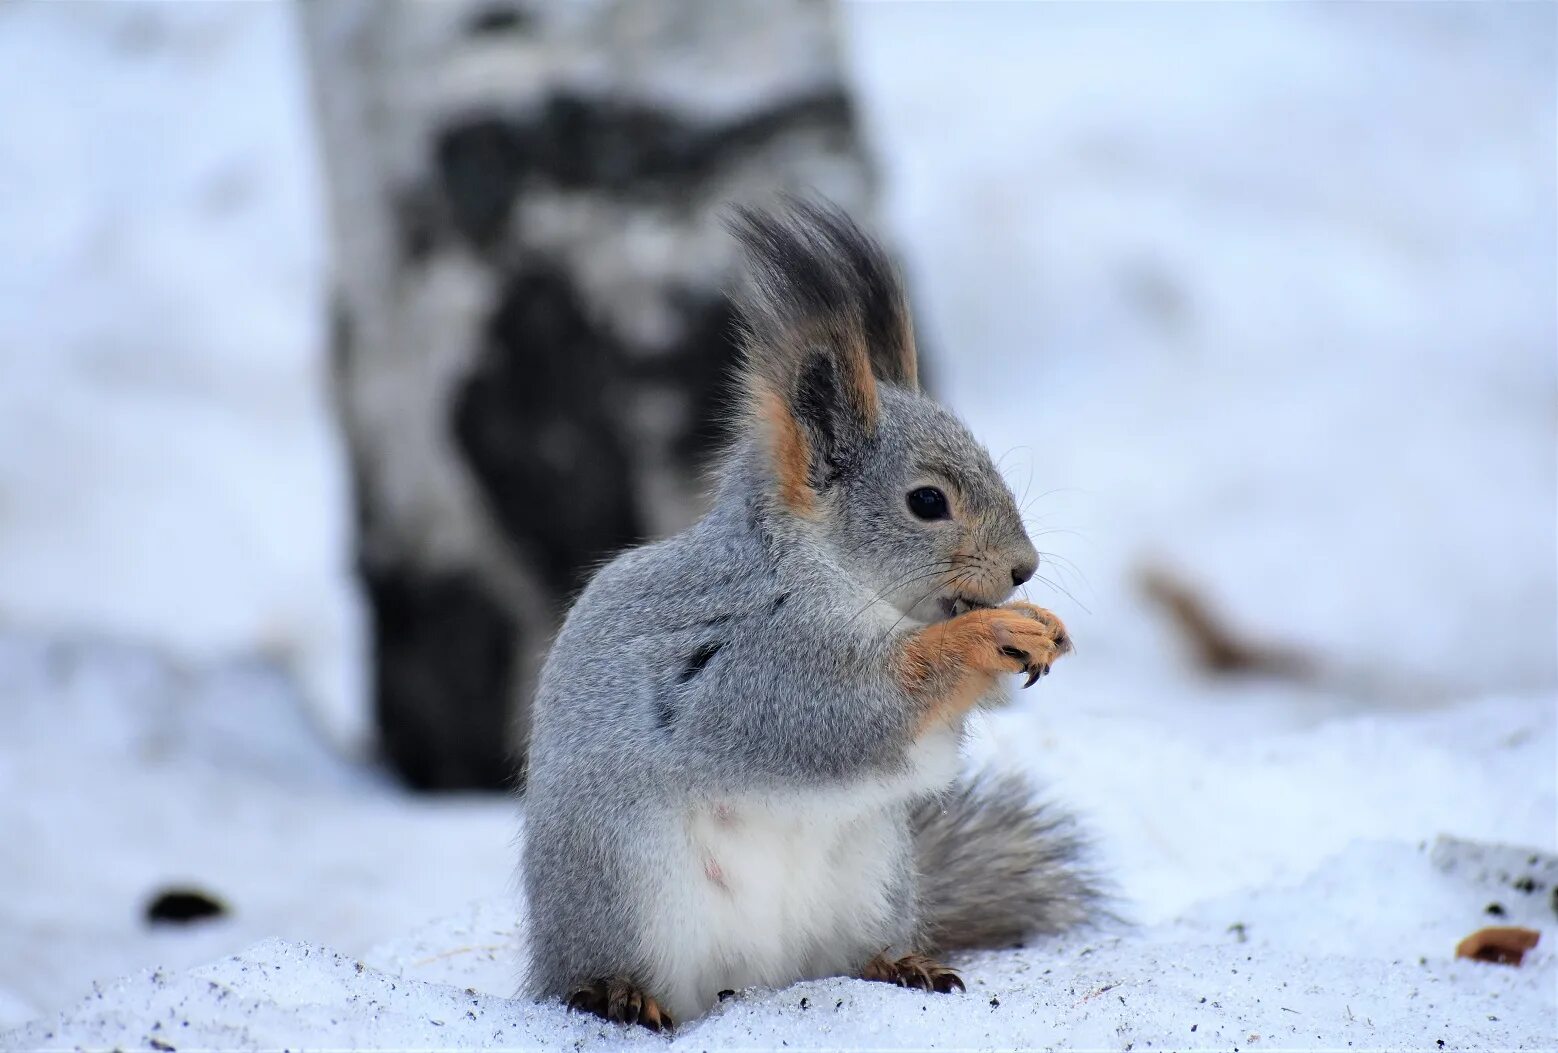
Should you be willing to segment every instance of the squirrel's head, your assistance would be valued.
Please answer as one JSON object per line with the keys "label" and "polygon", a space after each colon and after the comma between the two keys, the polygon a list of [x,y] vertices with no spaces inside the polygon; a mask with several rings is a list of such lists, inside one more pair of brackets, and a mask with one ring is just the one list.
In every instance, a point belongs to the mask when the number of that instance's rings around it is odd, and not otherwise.
{"label": "squirrel's head", "polygon": [[999,604],[1034,573],[1038,556],[1025,530],[1014,498],[986,451],[954,416],[919,391],[914,337],[901,285],[883,250],[842,213],[828,206],[791,200],[783,213],[739,210],[731,226],[747,254],[751,279],[741,303],[744,326],[746,414],[759,435],[775,508],[806,522],[850,575],[904,613],[929,622],[969,608]]}

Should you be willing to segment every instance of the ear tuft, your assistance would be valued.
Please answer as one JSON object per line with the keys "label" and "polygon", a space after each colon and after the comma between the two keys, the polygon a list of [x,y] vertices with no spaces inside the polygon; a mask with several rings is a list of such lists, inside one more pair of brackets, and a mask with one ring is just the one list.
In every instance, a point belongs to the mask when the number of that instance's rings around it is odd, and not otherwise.
{"label": "ear tuft", "polygon": [[761,367],[764,359],[791,343],[787,336],[821,327],[851,337],[856,346],[838,350],[863,355],[872,377],[910,389],[918,387],[916,345],[902,284],[884,249],[839,208],[830,203],[785,196],[781,210],[769,211],[746,207],[734,209],[728,225],[746,253],[751,282],[738,303],[752,338],[748,345],[749,365]]}
{"label": "ear tuft", "polygon": [[729,225],[745,251],[751,277],[738,302],[744,330],[746,391],[758,421],[767,431],[782,496],[798,513],[811,511],[811,495],[825,490],[848,474],[860,447],[874,435],[879,411],[878,380],[912,388],[917,384],[913,337],[900,284],[882,249],[843,213],[830,205],[788,199],[782,212],[736,209]]}

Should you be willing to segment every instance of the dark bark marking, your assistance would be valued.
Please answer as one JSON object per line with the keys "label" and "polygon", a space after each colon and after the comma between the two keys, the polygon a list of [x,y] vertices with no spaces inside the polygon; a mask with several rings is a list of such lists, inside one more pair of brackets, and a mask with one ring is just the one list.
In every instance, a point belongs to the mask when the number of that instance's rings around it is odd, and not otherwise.
{"label": "dark bark marking", "polygon": [[513,619],[469,571],[419,572],[407,567],[379,568],[366,566],[363,573],[372,608],[377,715],[385,757],[412,786],[423,789],[496,789],[508,786],[515,766],[507,748],[512,667],[519,630]]}
{"label": "dark bark marking", "polygon": [[719,124],[699,124],[696,119],[625,99],[558,91],[524,114],[474,113],[451,124],[438,135],[434,150],[434,164],[455,228],[478,249],[489,249],[499,241],[522,183],[529,180],[571,190],[590,190],[643,197],[671,193],[684,200],[691,186],[766,142],[799,127],[834,128],[844,136],[852,134],[855,119],[847,94],[835,88],[789,99],[766,109]]}
{"label": "dark bark marking", "polygon": [[534,560],[557,603],[583,585],[590,571],[605,558],[644,539],[644,527],[629,484],[633,471],[612,379],[622,355],[610,333],[592,323],[565,271],[536,263],[511,276],[488,328],[486,351],[454,399],[452,429],[496,517],[517,552]]}
{"label": "dark bark marking", "polygon": [[485,5],[473,13],[466,23],[467,35],[478,36],[528,30],[534,23],[534,14],[514,4],[498,4]]}

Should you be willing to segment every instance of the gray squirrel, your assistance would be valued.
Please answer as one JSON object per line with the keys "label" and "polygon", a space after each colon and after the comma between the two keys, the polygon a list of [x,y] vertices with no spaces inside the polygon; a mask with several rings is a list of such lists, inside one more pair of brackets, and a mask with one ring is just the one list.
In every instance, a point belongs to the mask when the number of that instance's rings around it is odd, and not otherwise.
{"label": "gray squirrel", "polygon": [[735,439],[719,471],[711,511],[683,534],[624,553],[599,571],[569,613],[542,672],[533,714],[522,865],[530,910],[528,993],[655,1031],[702,1014],[726,991],[844,975],[943,992],[963,989],[962,980],[933,955],[959,949],[1008,946],[1031,934],[1056,933],[1092,921],[1100,894],[1080,859],[1082,843],[1069,819],[1040,806],[1020,776],[959,778],[964,717],[976,706],[1003,698],[1002,673],[1041,677],[1071,646],[1061,620],[1042,608],[1009,599],[1038,563],[1013,496],[987,454],[957,419],[918,390],[915,342],[900,282],[881,248],[833,206],[793,200],[777,211],[738,210],[730,226],[745,251],[752,277],[739,301],[745,352]]}

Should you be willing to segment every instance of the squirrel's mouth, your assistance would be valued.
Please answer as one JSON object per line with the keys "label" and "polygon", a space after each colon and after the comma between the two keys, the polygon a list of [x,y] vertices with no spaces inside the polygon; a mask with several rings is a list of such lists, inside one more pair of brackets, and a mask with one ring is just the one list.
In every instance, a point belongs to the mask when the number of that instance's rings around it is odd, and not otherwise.
{"label": "squirrel's mouth", "polygon": [[992,604],[965,596],[961,594],[954,594],[940,599],[939,606],[944,619],[950,619],[971,610],[991,608]]}

